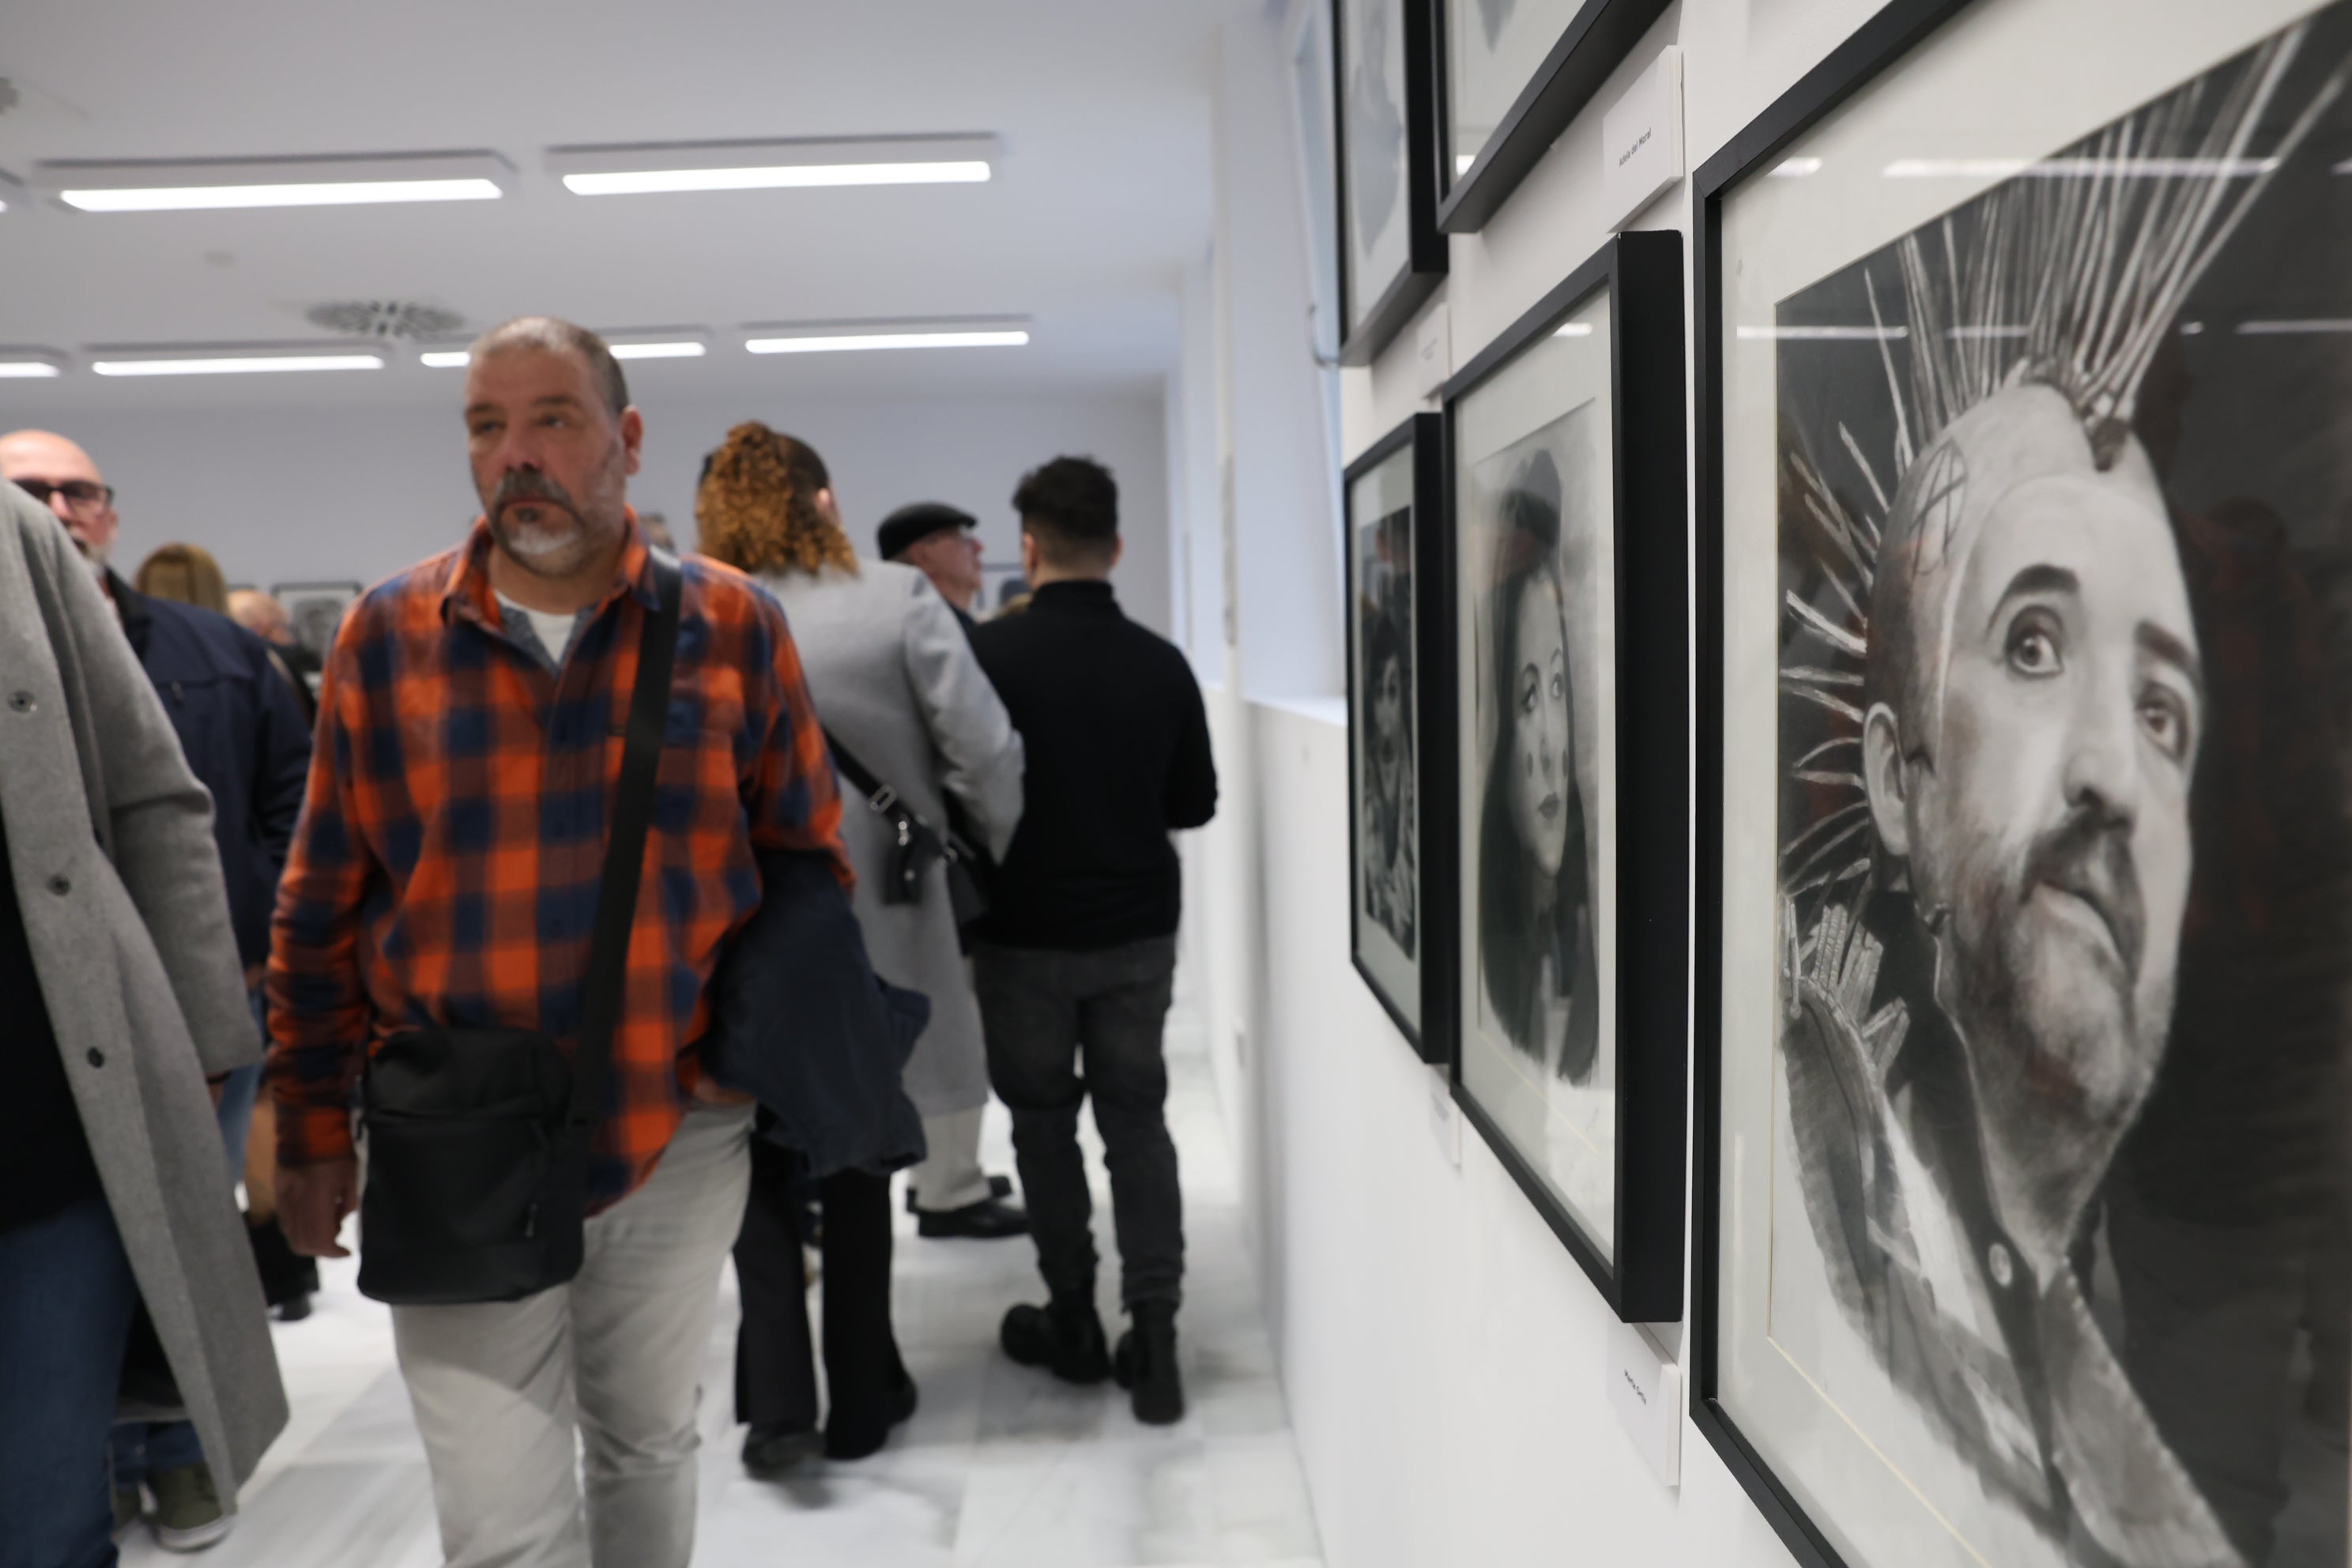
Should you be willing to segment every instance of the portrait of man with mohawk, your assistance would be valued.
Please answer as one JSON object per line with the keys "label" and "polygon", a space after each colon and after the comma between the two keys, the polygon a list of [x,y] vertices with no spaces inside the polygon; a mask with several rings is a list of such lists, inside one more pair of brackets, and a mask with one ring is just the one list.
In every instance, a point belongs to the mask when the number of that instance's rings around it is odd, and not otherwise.
{"label": "portrait of man with mohawk", "polygon": [[2191,793],[2216,726],[2229,723],[2168,493],[2135,421],[2143,384],[2185,331],[2184,306],[2288,164],[2342,118],[2352,9],[2340,5],[2164,95],[1781,305],[1783,321],[1811,320],[1825,298],[1868,303],[1874,372],[1839,384],[1875,405],[1851,417],[1801,378],[1822,361],[1783,353],[1780,521],[1784,580],[1780,1005],[1780,1132],[1831,1300],[1902,1397],[2055,1562],[2095,1568],[2250,1568],[2271,1562],[2269,1517],[2185,1458],[2147,1397],[2125,1324],[2105,1226],[2107,1183],[2166,1066],[2200,852]]}

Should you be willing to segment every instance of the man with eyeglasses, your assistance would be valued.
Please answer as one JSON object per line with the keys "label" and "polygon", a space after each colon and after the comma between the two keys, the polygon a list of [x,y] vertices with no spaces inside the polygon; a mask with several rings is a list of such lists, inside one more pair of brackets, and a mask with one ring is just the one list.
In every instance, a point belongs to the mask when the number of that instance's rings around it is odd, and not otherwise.
{"label": "man with eyeglasses", "polygon": [[[212,795],[214,825],[240,957],[259,1030],[258,986],[268,951],[270,915],[307,781],[311,735],[290,689],[271,666],[268,646],[223,616],[136,592],[105,563],[120,528],[113,492],[87,452],[64,437],[34,429],[0,436],[0,476],[50,509],[89,563],[171,721],[190,768]],[[151,1523],[161,1543],[173,1550],[192,1551],[224,1538],[231,1521],[191,1425],[178,1422],[116,1427],[115,1504],[118,1527],[126,1527],[142,1513],[142,1481],[155,1500]],[[260,1074],[257,1066],[239,1069],[216,1087],[229,1182],[238,1179]]]}

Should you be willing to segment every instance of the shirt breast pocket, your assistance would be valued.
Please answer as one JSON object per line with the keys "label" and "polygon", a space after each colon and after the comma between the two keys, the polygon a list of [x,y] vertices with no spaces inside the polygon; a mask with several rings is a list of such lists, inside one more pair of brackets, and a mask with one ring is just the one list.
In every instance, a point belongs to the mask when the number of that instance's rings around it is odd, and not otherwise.
{"label": "shirt breast pocket", "polygon": [[[711,726],[699,704],[673,698],[666,713],[656,781],[656,827],[666,835],[731,830],[740,813],[735,733]],[[617,736],[612,742],[617,755],[625,742]]]}

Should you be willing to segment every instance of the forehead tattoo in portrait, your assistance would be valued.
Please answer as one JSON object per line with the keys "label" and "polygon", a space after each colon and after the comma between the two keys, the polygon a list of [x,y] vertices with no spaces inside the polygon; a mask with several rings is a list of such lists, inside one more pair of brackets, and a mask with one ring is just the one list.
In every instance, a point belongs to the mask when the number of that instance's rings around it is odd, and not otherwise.
{"label": "forehead tattoo in portrait", "polygon": [[1513,1046],[1577,1084],[1591,1079],[1598,1050],[1598,983],[1588,872],[1585,806],[1575,772],[1575,719],[1560,552],[1562,480],[1550,451],[1538,450],[1519,463],[1500,495],[1496,516],[1496,567],[1486,618],[1494,632],[1485,696],[1495,706],[1495,740],[1486,762],[1478,854],[1479,948],[1486,994],[1496,1021]]}
{"label": "forehead tattoo in portrait", "polygon": [[2173,510],[2141,435],[2141,391],[2159,353],[2177,353],[2184,302],[2342,91],[2343,69],[2308,58],[2297,27],[2180,89],[1784,303],[1783,321],[1811,322],[1831,297],[1879,324],[1866,371],[1822,372],[1824,351],[1781,344],[1781,532],[1784,574],[1780,1038],[1797,1177],[1832,1297],[1902,1394],[2002,1509],[2021,1513],[2058,1562],[2129,1568],[2265,1563],[2262,1534],[2221,1510],[2230,1484],[2192,1467],[2196,1420],[2167,1421],[2151,1389],[2184,1378],[2154,1346],[2147,1300],[2100,1300],[2115,1168],[2167,1061],[2197,858],[2190,790],[2219,716]]}

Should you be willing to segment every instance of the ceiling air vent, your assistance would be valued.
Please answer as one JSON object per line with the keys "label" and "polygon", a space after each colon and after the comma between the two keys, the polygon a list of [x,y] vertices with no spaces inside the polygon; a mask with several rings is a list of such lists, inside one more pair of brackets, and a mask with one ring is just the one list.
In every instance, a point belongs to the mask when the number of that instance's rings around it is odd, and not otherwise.
{"label": "ceiling air vent", "polygon": [[346,336],[417,339],[445,337],[465,327],[463,317],[437,307],[399,300],[357,300],[321,304],[306,311],[306,319],[316,326]]}

